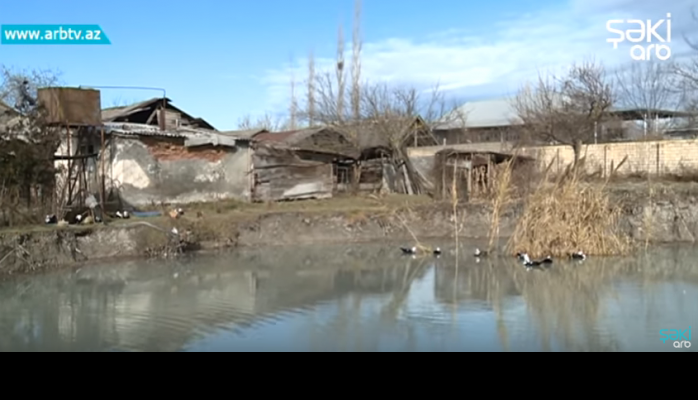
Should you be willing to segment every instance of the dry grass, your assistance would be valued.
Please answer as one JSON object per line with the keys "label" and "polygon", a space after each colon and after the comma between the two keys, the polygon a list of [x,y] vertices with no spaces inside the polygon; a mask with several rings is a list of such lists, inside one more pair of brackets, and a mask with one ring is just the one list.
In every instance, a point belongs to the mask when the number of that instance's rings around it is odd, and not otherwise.
{"label": "dry grass", "polygon": [[[490,223],[489,240],[487,252],[491,252],[495,244],[499,242],[500,234],[500,218],[503,208],[512,201],[512,174],[514,162],[513,159],[505,163],[498,171],[496,178],[496,185],[492,199],[492,211]],[[516,157],[518,153],[513,156]]]}
{"label": "dry grass", "polygon": [[546,177],[536,191],[530,194],[525,201],[524,211],[507,246],[510,252],[526,251],[532,256],[537,257],[552,256],[556,257],[565,256],[573,252],[582,251],[589,255],[609,256],[627,254],[631,249],[631,241],[621,234],[617,226],[622,209],[611,201],[608,186],[586,182],[581,179],[577,169],[570,166],[565,174],[552,181]]}

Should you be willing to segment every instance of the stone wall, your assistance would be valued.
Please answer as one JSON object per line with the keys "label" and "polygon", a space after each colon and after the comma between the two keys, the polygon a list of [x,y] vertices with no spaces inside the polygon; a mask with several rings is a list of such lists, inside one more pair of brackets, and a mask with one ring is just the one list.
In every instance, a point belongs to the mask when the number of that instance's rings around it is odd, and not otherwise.
{"label": "stone wall", "polygon": [[250,188],[251,149],[247,145],[234,148],[222,147],[185,148],[179,139],[153,138],[136,138],[114,137],[109,150],[111,162],[106,166],[107,186],[117,188],[124,201],[133,206],[140,206],[162,202],[179,204],[214,201],[229,199],[249,200]]}
{"label": "stone wall", "polygon": [[[610,171],[612,166],[617,168],[627,155],[627,160],[618,171],[621,174],[635,174],[639,173],[662,174],[678,174],[698,170],[698,140],[675,140],[615,143],[609,144],[587,145],[583,147],[582,154],[587,157],[587,167],[590,172],[603,171],[605,175]],[[523,153],[538,158],[541,164],[546,166],[553,162],[553,171],[561,171],[574,161],[574,152],[570,146],[546,146],[521,149]],[[420,171],[430,177],[434,154],[447,147],[440,146],[434,147],[410,148],[409,153],[410,157]],[[462,145],[446,146],[454,149],[505,152],[512,152],[512,145],[508,143],[483,143]]]}

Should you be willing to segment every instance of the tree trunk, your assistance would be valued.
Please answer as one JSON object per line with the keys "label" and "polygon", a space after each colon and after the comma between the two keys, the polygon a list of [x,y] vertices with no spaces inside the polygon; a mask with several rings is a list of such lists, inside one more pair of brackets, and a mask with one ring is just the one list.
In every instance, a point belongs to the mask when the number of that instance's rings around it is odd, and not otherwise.
{"label": "tree trunk", "polygon": [[581,140],[575,140],[572,145],[574,153],[574,161],[573,168],[576,172],[577,167],[581,158],[581,155],[583,144]]}

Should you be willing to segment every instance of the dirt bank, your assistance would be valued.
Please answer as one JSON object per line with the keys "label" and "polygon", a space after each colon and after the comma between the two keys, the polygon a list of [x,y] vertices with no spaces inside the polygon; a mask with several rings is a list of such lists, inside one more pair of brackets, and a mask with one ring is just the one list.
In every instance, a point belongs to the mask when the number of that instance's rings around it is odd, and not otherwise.
{"label": "dirt bank", "polygon": [[[388,198],[351,198],[267,205],[246,205],[235,203],[192,205],[181,220],[153,218],[112,223],[106,226],[54,229],[44,227],[0,232],[0,277],[122,257],[162,256],[176,250],[172,238],[167,234],[174,226],[182,235],[182,250],[189,251],[247,246],[258,246],[365,242],[391,239],[413,243],[412,237],[425,238],[452,236],[454,225],[451,206],[418,197],[392,197]],[[629,236],[641,240],[648,234],[653,242],[677,242],[694,241],[698,233],[698,184],[654,186],[651,200],[645,184],[616,185],[613,190],[614,201],[623,207],[620,229]],[[461,236],[465,238],[486,238],[489,234],[491,208],[486,204],[468,204],[459,208]],[[511,235],[523,204],[511,204],[501,216],[500,234],[505,237]]]}

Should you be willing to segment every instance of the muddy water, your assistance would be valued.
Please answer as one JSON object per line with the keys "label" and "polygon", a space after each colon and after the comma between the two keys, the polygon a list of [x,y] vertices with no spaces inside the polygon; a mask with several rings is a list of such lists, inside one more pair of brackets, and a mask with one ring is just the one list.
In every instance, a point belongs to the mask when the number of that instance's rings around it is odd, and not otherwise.
{"label": "muddy water", "polygon": [[[452,249],[439,259],[403,257],[393,244],[354,247],[275,248],[165,262],[136,262],[105,265],[0,283],[0,351],[140,352],[211,351],[679,351],[669,341],[662,344],[660,330],[698,328],[698,249],[691,247],[662,248],[632,259],[591,259],[582,265],[558,262],[550,270],[528,272],[513,260],[482,260],[479,264],[469,255],[456,262]],[[463,252],[470,254],[474,244],[468,243]]]}

